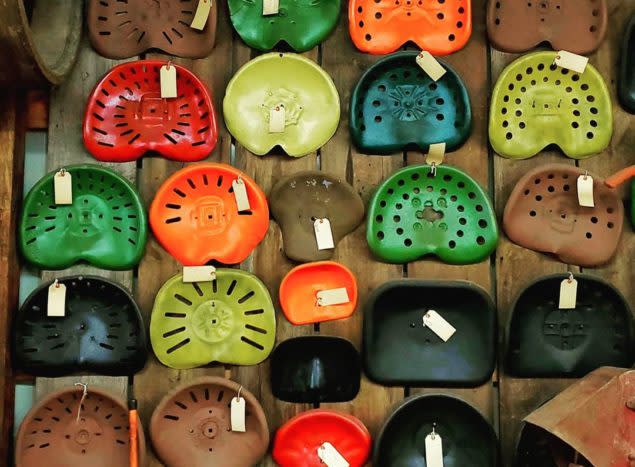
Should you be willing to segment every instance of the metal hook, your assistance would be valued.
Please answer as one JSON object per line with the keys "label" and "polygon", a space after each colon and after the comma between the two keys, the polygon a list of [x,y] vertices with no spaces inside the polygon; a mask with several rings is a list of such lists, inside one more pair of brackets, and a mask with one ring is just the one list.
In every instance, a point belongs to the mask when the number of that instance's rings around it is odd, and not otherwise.
{"label": "metal hook", "polygon": [[433,177],[437,176],[436,175],[437,170],[436,163],[433,162],[431,165],[431,172]]}
{"label": "metal hook", "polygon": [[60,287],[58,279],[55,279],[54,284],[55,288],[59,288]]}
{"label": "metal hook", "polygon": [[569,276],[568,281],[570,283],[574,280],[574,276],[572,272],[569,272]]}
{"label": "metal hook", "polygon": [[66,169],[65,168],[61,168],[59,172],[60,174],[60,176],[65,176],[66,172]]}
{"label": "metal hook", "polygon": [[433,423],[431,437],[434,440],[436,437],[436,423]]}

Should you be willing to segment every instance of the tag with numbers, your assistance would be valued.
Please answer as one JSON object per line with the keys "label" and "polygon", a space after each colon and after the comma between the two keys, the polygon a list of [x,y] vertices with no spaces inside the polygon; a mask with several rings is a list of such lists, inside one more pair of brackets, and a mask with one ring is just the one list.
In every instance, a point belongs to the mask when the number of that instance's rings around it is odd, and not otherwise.
{"label": "tag with numbers", "polygon": [[443,467],[444,465],[443,456],[442,439],[440,435],[436,433],[430,433],[425,439],[426,467]]}
{"label": "tag with numbers", "polygon": [[325,218],[320,219],[316,219],[314,222],[314,229],[317,242],[318,250],[333,249],[334,247],[334,242],[333,238],[329,219]]}
{"label": "tag with numbers", "polygon": [[574,71],[578,73],[584,73],[589,60],[588,57],[583,56],[575,54],[570,52],[564,51],[559,51],[556,57],[554,62],[557,66]]}
{"label": "tag with numbers", "polygon": [[338,288],[332,289],[322,290],[317,292],[317,302],[318,306],[325,306],[345,304],[350,302],[349,296],[346,288]]}
{"label": "tag with numbers", "polygon": [[54,317],[65,317],[65,308],[66,286],[58,282],[56,279],[49,287],[48,289],[47,312],[47,316]]}
{"label": "tag with numbers", "polygon": [[233,397],[231,403],[230,413],[231,423],[231,430],[235,432],[246,432],[245,423],[245,402],[244,398],[240,397]]}
{"label": "tag with numbers", "polygon": [[435,144],[430,144],[428,153],[425,160],[426,164],[430,165],[434,164],[437,166],[442,165],[445,157],[446,143],[433,143]]}
{"label": "tag with numbers", "polygon": [[233,193],[236,201],[237,207],[238,212],[246,211],[250,210],[250,205],[247,193],[246,186],[242,178],[239,177],[232,182]]}
{"label": "tag with numbers", "polygon": [[285,109],[283,104],[279,104],[274,107],[270,110],[269,127],[269,133],[280,133],[284,132],[285,128]]}
{"label": "tag with numbers", "polygon": [[317,450],[319,459],[328,467],[349,467],[350,464],[348,462],[337,450],[330,442],[325,442],[319,446]]}
{"label": "tag with numbers", "polygon": [[203,30],[207,22],[210,12],[212,4],[212,0],[199,0],[196,12],[191,24],[190,25],[191,28],[199,30]]}
{"label": "tag with numbers", "polygon": [[160,90],[161,98],[177,98],[177,81],[176,68],[173,64],[163,65],[160,69]]}
{"label": "tag with numbers", "polygon": [[434,310],[429,310],[423,317],[423,325],[430,328],[435,334],[445,342],[446,342],[453,336],[456,331],[456,329],[438,313]]}
{"label": "tag with numbers", "polygon": [[561,281],[559,300],[559,309],[575,309],[577,301],[577,280],[573,278],[568,278]]}
{"label": "tag with numbers", "polygon": [[278,14],[279,10],[279,0],[263,0],[263,16]]}
{"label": "tag with numbers", "polygon": [[435,82],[445,75],[446,71],[443,67],[428,51],[422,51],[417,55],[416,62],[423,71]]}
{"label": "tag with numbers", "polygon": [[206,282],[210,282],[216,279],[216,270],[214,266],[183,266],[183,282],[185,283]]}
{"label": "tag with numbers", "polygon": [[56,205],[67,205],[73,203],[72,190],[72,178],[71,174],[64,169],[59,170],[61,171],[56,172],[54,179],[54,197]]}
{"label": "tag with numbers", "polygon": [[590,175],[586,174],[578,176],[577,183],[578,201],[580,206],[587,207],[594,207],[594,183],[593,179]]}

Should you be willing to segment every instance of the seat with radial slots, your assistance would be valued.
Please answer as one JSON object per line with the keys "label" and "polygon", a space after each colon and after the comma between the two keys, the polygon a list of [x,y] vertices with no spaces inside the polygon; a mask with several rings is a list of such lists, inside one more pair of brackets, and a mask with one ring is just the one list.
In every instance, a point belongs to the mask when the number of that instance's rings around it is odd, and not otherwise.
{"label": "seat with radial slots", "polygon": [[630,19],[623,33],[622,45],[620,53],[620,57],[618,75],[618,84],[617,88],[619,101],[624,109],[631,113],[635,113],[635,12]]}
{"label": "seat with radial slots", "polygon": [[534,156],[549,145],[557,145],[568,158],[581,159],[600,153],[609,145],[613,130],[613,123],[611,99],[606,84],[596,68],[589,64],[582,74],[554,65],[557,52],[544,51],[524,55],[507,66],[499,77],[492,95],[489,125],[489,136],[492,147],[501,156],[514,159],[524,159]]}
{"label": "seat with radial slots", "polygon": [[147,357],[146,333],[139,309],[129,292],[114,282],[94,276],[70,276],[57,279],[66,287],[65,316],[48,316],[47,309],[50,282],[38,287],[24,302],[13,324],[13,350],[16,367],[23,371],[36,376],[56,377],[85,372],[118,376],[135,374],[144,367]]}
{"label": "seat with radial slots", "polygon": [[[183,384],[166,394],[153,412],[150,423],[150,436],[158,456],[167,467],[204,467],[212,465],[221,465],[225,467],[244,467],[257,465],[266,452],[269,441],[269,431],[264,411],[255,396],[239,383],[220,377],[206,376]],[[245,401],[245,432],[231,431],[230,404],[239,394]]]}
{"label": "seat with radial slots", "polygon": [[340,12],[341,0],[283,0],[279,2],[279,9],[277,14],[263,15],[263,0],[229,0],[230,19],[236,31],[244,42],[251,47],[263,51],[269,51],[282,41],[298,52],[305,52],[320,44],[332,31],[336,27]]}
{"label": "seat with radial slots", "polygon": [[212,98],[205,85],[190,71],[182,66],[171,64],[176,70],[178,98],[161,98],[159,75],[161,67],[169,62],[154,60],[142,60],[121,64],[113,68],[95,87],[86,107],[83,126],[83,138],[85,147],[97,160],[111,162],[126,162],[136,160],[148,152],[157,153],[165,158],[185,162],[202,160],[211,153],[217,143],[217,126]]}
{"label": "seat with radial slots", "polygon": [[[285,153],[293,157],[301,157],[315,151],[322,146],[333,136],[339,123],[340,109],[339,95],[330,76],[313,61],[295,53],[268,53],[260,56],[252,60],[239,69],[228,84],[223,104],[225,122],[228,129],[240,144],[255,155],[265,155],[276,146],[280,146]],[[282,132],[269,132],[271,111],[280,106],[284,108],[284,127]]]}
{"label": "seat with radial slots", "polygon": [[351,467],[361,467],[366,465],[371,449],[371,436],[365,425],[358,419],[351,415],[330,410],[320,409],[314,409],[296,415],[277,430],[274,441],[272,455],[275,462],[282,467],[324,467],[324,464],[318,455],[318,451],[323,444],[328,442],[338,451]]}
{"label": "seat with radial slots", "polygon": [[[400,280],[387,283],[372,292],[366,304],[364,315],[363,352],[364,367],[369,378],[381,384],[425,386],[453,386],[474,387],[482,384],[491,377],[496,362],[496,331],[497,325],[496,310],[492,301],[486,292],[476,285],[461,281],[437,281]],[[456,333],[445,342],[423,323],[424,316],[433,309],[456,329]],[[404,355],[409,355],[407,364],[403,364]]]}
{"label": "seat with radial slots", "polygon": [[314,225],[315,219],[329,219],[335,247],[342,238],[357,228],[364,218],[364,203],[355,190],[346,181],[319,171],[306,171],[285,177],[276,183],[269,195],[272,216],[281,227],[282,231],[284,252],[287,257],[295,261],[302,262],[325,260],[332,258],[334,249],[318,250]]}
{"label": "seat with radial slots", "polygon": [[434,432],[439,434],[442,439],[442,450],[444,466],[494,467],[498,466],[498,440],[492,427],[479,411],[471,405],[454,396],[435,394],[423,394],[407,398],[388,418],[377,436],[373,453],[373,466],[379,467],[414,466],[426,466],[426,437]]}
{"label": "seat with radial slots", "polygon": [[[357,303],[358,292],[356,279],[352,272],[345,266],[336,262],[322,261],[297,266],[286,275],[280,284],[279,297],[282,309],[285,315],[290,322],[296,325],[315,323],[346,318],[350,317],[354,313]],[[321,305],[318,296],[319,292],[342,288],[346,289],[349,302],[331,305]]]}
{"label": "seat with radial slots", "polygon": [[577,301],[574,309],[558,309],[561,282],[568,278],[568,274],[557,274],[538,279],[520,292],[512,308],[511,319],[508,330],[507,367],[510,374],[520,377],[580,377],[601,366],[631,367],[635,359],[635,340],[633,326],[633,318],[629,305],[619,291],[607,282],[590,275],[577,274]]}
{"label": "seat with radial slots", "polygon": [[160,49],[168,54],[186,58],[203,58],[210,54],[214,46],[218,15],[216,2],[211,1],[211,9],[203,30],[195,29],[189,26],[193,21],[199,0],[124,1],[117,0],[88,0],[87,20],[90,39],[93,46],[100,54],[108,58],[119,59],[133,57],[151,49]]}
{"label": "seat with radial slots", "polygon": [[427,152],[431,143],[446,143],[446,151],[455,150],[463,144],[470,135],[472,120],[470,103],[466,87],[458,74],[447,65],[441,64],[448,71],[439,81],[433,81],[416,63],[417,51],[404,51],[382,58],[366,71],[356,86],[351,98],[350,115],[350,129],[353,141],[362,152],[373,154],[390,154],[414,148]]}
{"label": "seat with radial slots", "polygon": [[[269,211],[266,197],[259,186],[247,175],[229,165],[213,163],[201,163],[187,166],[174,174],[165,181],[157,192],[150,208],[150,222],[154,235],[162,246],[180,262],[185,265],[203,265],[212,260],[227,264],[238,264],[246,258],[265,236],[269,223]],[[238,205],[233,189],[233,182],[239,183],[239,178],[244,184],[250,206],[249,210],[238,211]]]}
{"label": "seat with radial slots", "polygon": [[607,31],[608,13],[605,0],[489,0],[487,15],[487,30],[489,39],[493,46],[502,51],[514,53],[525,52],[547,41],[554,50],[564,50],[578,54],[588,54],[596,50],[602,42]]}
{"label": "seat with radial slots", "polygon": [[469,175],[458,169],[446,166],[437,167],[435,176],[431,166],[410,166],[396,172],[381,184],[370,201],[367,223],[367,241],[372,252],[381,260],[393,263],[407,263],[432,254],[448,264],[469,264],[479,262],[488,257],[495,248],[498,240],[498,229],[494,212],[487,194]]}
{"label": "seat with radial slots", "polygon": [[275,311],[267,288],[256,276],[238,269],[216,269],[216,278],[213,282],[184,283],[182,273],[172,277],[160,289],[155,299],[150,325],[150,337],[153,350],[159,360],[166,366],[177,369],[189,369],[215,362],[236,365],[255,365],[267,358],[274,345],[276,328]]}
{"label": "seat with radial slots", "polygon": [[472,32],[471,0],[436,1],[424,0],[349,0],[349,31],[353,42],[359,50],[373,54],[386,54],[396,51],[408,42],[413,42],[421,49],[426,50],[435,55],[446,55],[458,51],[466,45]]}
{"label": "seat with radial slots", "polygon": [[132,268],[139,262],[143,254],[147,237],[147,223],[145,209],[139,195],[131,184],[116,172],[101,166],[86,164],[66,166],[64,170],[72,176],[72,191],[73,203],[68,205],[55,204],[54,183],[55,172],[51,172],[38,181],[27,195],[24,201],[18,232],[20,250],[27,261],[42,269],[63,269],[81,261],[104,269],[123,270]]}
{"label": "seat with radial slots", "polygon": [[[105,390],[88,385],[86,397],[82,400],[83,388],[79,386],[68,387],[46,395],[27,413],[19,429],[15,446],[15,467],[62,467],[79,466],[102,467],[129,467],[129,414],[127,406],[119,397]],[[145,465],[146,449],[144,433],[140,420],[138,420],[138,447],[139,465]]]}
{"label": "seat with radial slots", "polygon": [[511,241],[526,248],[554,255],[562,262],[587,267],[593,267],[607,263],[616,252],[621,234],[623,224],[624,208],[618,192],[607,185],[613,177],[604,181],[593,174],[593,189],[594,207],[579,206],[577,180],[588,172],[572,165],[560,164],[547,164],[536,168],[525,174],[516,184],[506,204],[503,219],[503,228]]}
{"label": "seat with radial slots", "polygon": [[283,401],[299,403],[344,402],[354,399],[359,391],[361,374],[361,364],[359,354],[351,342],[340,337],[324,336],[305,336],[288,339],[278,344],[271,356],[271,386],[273,395]]}

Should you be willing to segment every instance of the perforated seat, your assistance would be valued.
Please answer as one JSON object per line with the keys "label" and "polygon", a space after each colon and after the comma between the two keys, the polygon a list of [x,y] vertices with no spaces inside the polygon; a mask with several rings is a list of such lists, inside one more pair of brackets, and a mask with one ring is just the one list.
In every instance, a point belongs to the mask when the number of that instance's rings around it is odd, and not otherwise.
{"label": "perforated seat", "polygon": [[394,263],[405,263],[416,260],[426,255],[434,255],[444,262],[452,264],[467,264],[481,261],[488,257],[495,248],[498,240],[498,230],[494,213],[488,195],[473,179],[459,169],[446,166],[437,167],[435,176],[430,166],[409,166],[394,173],[379,186],[369,204],[366,238],[371,251],[381,260]]}
{"label": "perforated seat", "polygon": [[161,287],[155,299],[150,325],[150,336],[153,350],[157,357],[164,365],[178,369],[188,369],[214,362],[238,365],[255,365],[266,359],[273,347],[275,339],[275,311],[267,288],[256,276],[238,269],[220,269],[216,270],[216,279],[212,282],[184,283],[182,273],[172,277]]}
{"label": "perforated seat", "polygon": [[431,143],[445,143],[447,151],[455,150],[463,144],[470,135],[472,122],[471,106],[465,85],[455,71],[443,63],[446,73],[439,81],[433,81],[416,63],[417,51],[405,51],[393,54],[381,59],[365,72],[353,91],[350,109],[350,128],[353,141],[361,151],[371,154],[390,154],[414,148],[427,152]]}
{"label": "perforated seat", "polygon": [[160,68],[169,62],[155,60],[140,60],[115,66],[96,86],[88,102],[84,118],[83,132],[84,144],[89,152],[98,160],[110,162],[124,162],[136,160],[148,152],[157,153],[166,158],[181,161],[195,161],[203,159],[211,153],[217,143],[217,125],[212,98],[205,85],[190,71],[182,66],[171,64],[176,70],[176,81],[178,96],[174,98],[161,98],[160,77]]}
{"label": "perforated seat", "polygon": [[38,181],[25,197],[18,233],[20,250],[27,261],[42,269],[63,269],[81,261],[106,269],[120,270],[133,268],[140,260],[144,251],[147,235],[147,225],[145,209],[135,188],[118,173],[101,166],[88,164],[67,166],[63,169],[72,176],[72,205],[55,204],[54,179],[55,172],[51,172]]}
{"label": "perforated seat", "polygon": [[554,63],[557,52],[536,52],[521,57],[506,67],[499,77],[492,95],[489,126],[489,136],[492,147],[500,155],[507,158],[524,159],[533,156],[551,144],[559,146],[566,156],[576,159],[581,159],[592,156],[602,151],[609,145],[613,130],[611,98],[603,78],[590,63],[582,74],[558,67]]}

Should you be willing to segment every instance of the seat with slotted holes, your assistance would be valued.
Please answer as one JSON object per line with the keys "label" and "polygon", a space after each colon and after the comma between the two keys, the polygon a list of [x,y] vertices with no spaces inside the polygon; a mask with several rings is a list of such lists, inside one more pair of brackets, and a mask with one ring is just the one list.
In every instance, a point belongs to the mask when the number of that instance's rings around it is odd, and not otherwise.
{"label": "seat with slotted holes", "polygon": [[[244,260],[265,236],[269,223],[269,212],[266,197],[258,185],[247,175],[231,166],[225,164],[209,163],[201,163],[188,166],[175,173],[164,182],[157,192],[150,208],[150,222],[154,235],[162,246],[184,265],[203,265],[212,260],[227,264],[237,264]],[[240,210],[234,192],[234,183],[244,186],[250,209]]]}
{"label": "seat with slotted holes", "polygon": [[413,42],[421,49],[426,50],[435,55],[446,55],[457,51],[464,47],[472,34],[472,23],[471,0],[435,1],[423,0],[349,0],[349,32],[355,46],[362,51],[374,54],[386,54],[397,50],[408,42]]}
{"label": "seat with slotted holes", "polygon": [[557,53],[545,51],[524,55],[507,66],[499,77],[492,95],[489,125],[489,136],[492,147],[500,156],[516,159],[525,159],[533,156],[551,144],[559,146],[566,156],[576,159],[581,159],[592,156],[602,151],[609,145],[613,130],[612,106],[608,88],[596,68],[589,64],[582,74],[554,65]]}
{"label": "seat with slotted holes", "polygon": [[143,254],[147,236],[147,225],[145,209],[139,195],[131,184],[118,173],[97,165],[86,164],[68,166],[63,169],[72,177],[72,204],[55,204],[54,185],[54,172],[49,173],[34,185],[25,198],[18,233],[20,250],[27,261],[43,269],[63,269],[81,261],[106,269],[120,270],[129,269],[138,264]]}
{"label": "seat with slotted holes", "polygon": [[178,96],[174,98],[161,98],[160,68],[169,62],[154,60],[139,60],[118,65],[108,72],[95,87],[88,101],[84,117],[83,138],[87,150],[98,160],[110,162],[124,162],[136,160],[149,152],[177,161],[196,161],[206,158],[215,147],[217,140],[217,124],[211,95],[204,83],[185,67],[173,64],[166,65],[176,69],[176,83]]}
{"label": "seat with slotted holes", "polygon": [[220,269],[216,269],[216,277],[212,282],[184,283],[182,273],[172,277],[161,287],[155,299],[150,325],[150,337],[154,353],[163,364],[172,368],[183,369],[193,368],[213,362],[238,365],[255,365],[266,359],[273,347],[275,339],[275,311],[267,288],[256,276],[238,269]]}

